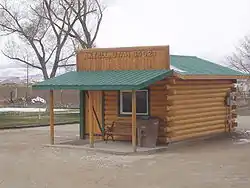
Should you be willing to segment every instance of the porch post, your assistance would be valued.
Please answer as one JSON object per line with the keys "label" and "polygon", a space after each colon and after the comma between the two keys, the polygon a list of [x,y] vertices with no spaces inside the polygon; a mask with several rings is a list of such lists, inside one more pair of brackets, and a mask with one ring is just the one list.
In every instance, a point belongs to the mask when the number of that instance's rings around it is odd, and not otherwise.
{"label": "porch post", "polygon": [[50,90],[50,110],[49,108],[50,112],[50,142],[53,146],[54,142],[54,101],[53,90]]}
{"label": "porch post", "polygon": [[91,148],[95,147],[94,146],[94,142],[93,129],[93,117],[92,119],[93,115],[93,111],[92,100],[91,93],[92,92],[88,91],[88,96],[89,94],[88,101],[88,105],[89,111],[88,115],[89,131],[89,143]]}
{"label": "porch post", "polygon": [[133,150],[135,153],[137,148],[136,147],[136,92],[134,89],[132,92],[132,142]]}
{"label": "porch post", "polygon": [[85,139],[85,117],[84,119],[85,115],[85,91],[81,90],[80,93],[80,107],[79,105],[80,111],[80,124],[79,131],[80,139]]}

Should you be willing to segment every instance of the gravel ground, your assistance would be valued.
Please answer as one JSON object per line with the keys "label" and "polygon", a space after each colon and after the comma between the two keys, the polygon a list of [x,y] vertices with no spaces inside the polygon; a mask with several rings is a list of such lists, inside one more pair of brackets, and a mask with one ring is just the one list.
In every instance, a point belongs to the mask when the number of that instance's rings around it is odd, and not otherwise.
{"label": "gravel ground", "polygon": [[[239,117],[240,125],[238,130],[245,130],[239,134],[234,134],[232,138],[218,138],[209,140],[190,143],[171,147],[167,152],[146,156],[115,156],[84,151],[78,149],[74,149],[43,147],[43,144],[47,144],[49,140],[48,127],[17,130],[10,130],[0,131],[0,188],[48,188],[57,188],[82,187],[95,188],[99,187],[106,188],[118,187],[121,188],[125,187],[162,188],[168,187],[173,188],[207,188],[214,187],[227,188],[231,187],[244,188],[249,188],[250,184],[250,141],[250,135],[247,131],[250,121],[250,117]],[[78,125],[56,126],[56,141],[75,138],[78,133]]]}

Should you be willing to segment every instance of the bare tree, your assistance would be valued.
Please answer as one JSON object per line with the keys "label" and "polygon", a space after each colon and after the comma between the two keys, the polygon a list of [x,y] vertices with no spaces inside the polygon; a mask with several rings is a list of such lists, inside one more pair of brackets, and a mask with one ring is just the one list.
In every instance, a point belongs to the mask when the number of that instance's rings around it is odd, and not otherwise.
{"label": "bare tree", "polygon": [[240,42],[239,46],[236,47],[236,51],[230,56],[227,57],[227,61],[231,67],[243,72],[248,73],[250,73],[250,36],[245,36]]}
{"label": "bare tree", "polygon": [[[76,27],[72,28],[70,35],[80,46],[82,48],[91,48],[95,45],[95,41],[97,37],[103,17],[103,13],[105,9],[105,8],[101,3],[99,0],[91,0],[85,1],[79,0],[75,0],[67,1],[69,0],[65,0],[63,1],[69,5],[71,3],[73,6],[70,7],[71,10],[73,15],[75,16],[79,15],[78,19],[76,23]],[[92,14],[88,17],[84,16],[88,13]],[[71,22],[67,22],[69,23],[65,23],[68,25],[72,24]],[[79,13],[83,12],[83,14]]]}
{"label": "bare tree", "polygon": [[[42,71],[44,79],[53,78],[56,74],[58,67],[67,65],[73,60],[72,58],[75,54],[75,48],[78,42],[88,48],[92,47],[97,36],[102,18],[102,11],[99,1],[95,0],[36,0],[29,2],[25,1],[19,6],[14,6],[21,2],[17,0],[11,1],[5,0],[0,3],[0,28],[3,36],[8,36],[10,39],[8,44],[2,52],[8,58],[27,65]],[[88,21],[93,19],[93,15],[100,15],[100,16],[97,22],[97,27],[92,38],[91,32],[89,28]],[[99,9],[94,8],[96,7],[100,7]]]}

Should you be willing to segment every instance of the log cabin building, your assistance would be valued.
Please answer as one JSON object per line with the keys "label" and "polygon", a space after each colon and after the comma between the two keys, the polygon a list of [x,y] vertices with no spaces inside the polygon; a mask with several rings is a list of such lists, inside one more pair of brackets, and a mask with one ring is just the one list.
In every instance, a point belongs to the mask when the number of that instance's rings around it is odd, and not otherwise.
{"label": "log cabin building", "polygon": [[[77,71],[73,72],[69,72],[54,78],[44,81],[33,86],[34,89],[50,90],[51,102],[51,109],[53,109],[53,90],[80,90],[80,112],[81,116],[80,125],[80,136],[89,135],[90,144],[93,148],[94,139],[105,131],[104,127],[110,125],[114,122],[121,122],[116,124],[118,127],[123,123],[130,125],[129,134],[125,139],[132,140],[132,145],[136,150],[136,127],[137,119],[141,117],[156,117],[160,119],[160,124],[158,130],[158,143],[168,143],[212,134],[233,131],[237,125],[234,99],[233,94],[235,90],[234,84],[240,79],[250,78],[248,75],[194,56],[169,55],[169,46],[151,46],[147,47],[140,47],[83,49],[78,51],[76,57]],[[51,112],[51,143],[54,143],[53,110]]]}

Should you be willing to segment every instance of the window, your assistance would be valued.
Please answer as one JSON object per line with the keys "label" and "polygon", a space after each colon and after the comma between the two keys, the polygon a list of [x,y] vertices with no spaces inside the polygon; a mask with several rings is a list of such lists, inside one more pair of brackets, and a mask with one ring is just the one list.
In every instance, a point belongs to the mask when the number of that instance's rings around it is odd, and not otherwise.
{"label": "window", "polygon": [[[137,115],[148,115],[148,90],[137,90],[136,93],[136,111]],[[132,114],[132,92],[130,91],[121,91],[120,94],[120,114]]]}

